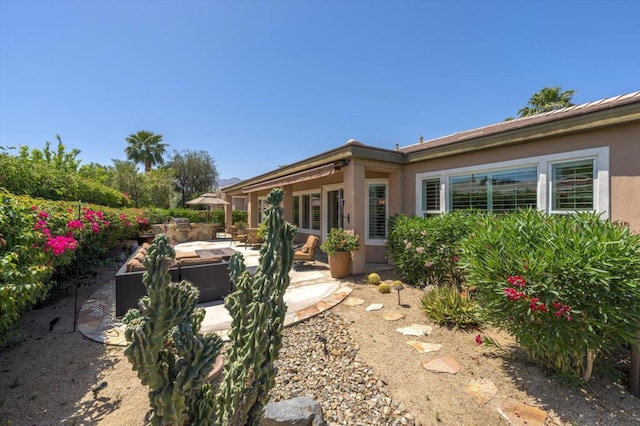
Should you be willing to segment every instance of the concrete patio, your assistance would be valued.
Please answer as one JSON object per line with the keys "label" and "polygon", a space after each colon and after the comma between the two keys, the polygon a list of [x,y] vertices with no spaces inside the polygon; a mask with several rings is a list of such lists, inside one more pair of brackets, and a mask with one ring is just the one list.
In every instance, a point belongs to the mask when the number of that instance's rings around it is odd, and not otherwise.
{"label": "concrete patio", "polygon": [[[284,326],[306,319],[335,306],[347,297],[353,289],[352,276],[341,279],[331,278],[326,257],[322,252],[317,252],[315,264],[294,265],[290,273],[290,284],[285,293],[284,299],[288,307]],[[124,327],[119,318],[115,318],[115,285],[113,280],[95,292],[83,305],[78,315],[78,329],[87,338],[101,343],[123,346],[127,344],[124,335]],[[259,247],[246,247],[241,243],[234,244],[228,239],[224,238],[211,241],[199,241],[182,243],[175,246],[176,252],[223,248],[232,248],[243,255],[248,272],[255,272],[259,261]],[[202,332],[215,332],[225,339],[230,327],[232,319],[221,300],[198,305],[205,308],[206,314],[202,326]],[[392,268],[387,264],[367,264],[367,271],[382,270]]]}

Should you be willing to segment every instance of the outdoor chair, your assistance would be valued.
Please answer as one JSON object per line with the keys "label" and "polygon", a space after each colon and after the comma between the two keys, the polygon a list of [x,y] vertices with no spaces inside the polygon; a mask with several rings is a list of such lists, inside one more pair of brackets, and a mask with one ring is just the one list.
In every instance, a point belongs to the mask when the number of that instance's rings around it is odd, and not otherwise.
{"label": "outdoor chair", "polygon": [[306,262],[311,262],[315,263],[315,250],[318,245],[319,239],[316,235],[309,235],[305,244],[294,252],[294,261],[300,264],[304,264]]}
{"label": "outdoor chair", "polygon": [[239,242],[246,243],[246,241],[247,235],[245,230],[244,229],[240,229],[240,231],[237,227],[234,226],[230,227],[231,241],[230,245],[232,245],[234,242],[237,243]]}
{"label": "outdoor chair", "polygon": [[255,245],[259,245],[263,243],[264,241],[262,238],[258,237],[258,232],[259,228],[247,228],[246,230],[246,234],[245,247]]}

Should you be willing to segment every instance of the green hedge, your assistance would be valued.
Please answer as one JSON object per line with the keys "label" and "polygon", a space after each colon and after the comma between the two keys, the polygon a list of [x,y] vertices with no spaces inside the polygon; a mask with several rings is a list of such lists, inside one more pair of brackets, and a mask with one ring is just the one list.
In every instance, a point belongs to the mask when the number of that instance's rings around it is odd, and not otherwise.
{"label": "green hedge", "polygon": [[52,200],[82,201],[112,207],[124,207],[132,205],[130,200],[118,191],[100,183],[82,177],[77,173],[58,169],[44,162],[30,161],[0,153],[0,185],[12,194],[25,195]]}

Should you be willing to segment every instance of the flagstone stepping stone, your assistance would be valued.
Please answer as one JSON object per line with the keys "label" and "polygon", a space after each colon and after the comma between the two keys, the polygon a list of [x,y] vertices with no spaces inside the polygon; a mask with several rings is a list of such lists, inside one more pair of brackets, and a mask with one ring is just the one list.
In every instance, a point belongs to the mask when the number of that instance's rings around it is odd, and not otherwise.
{"label": "flagstone stepping stone", "polygon": [[499,413],[513,425],[522,426],[520,425],[535,426],[544,426],[548,414],[543,410],[537,407],[513,401],[509,401],[500,408],[498,408]]}
{"label": "flagstone stepping stone", "polygon": [[383,318],[387,321],[395,321],[405,317],[406,315],[401,313],[393,312],[389,313],[385,313],[383,316]]}
{"label": "flagstone stepping stone", "polygon": [[365,301],[363,299],[356,297],[350,297],[344,301],[344,304],[351,307],[358,306],[364,304]]}
{"label": "flagstone stepping stone", "polygon": [[422,336],[431,334],[433,330],[431,326],[420,324],[413,324],[409,326],[396,329],[396,331],[404,335],[418,336]]}
{"label": "flagstone stepping stone", "polygon": [[419,352],[422,353],[426,353],[438,351],[442,348],[442,344],[438,344],[421,342],[413,340],[411,341],[407,341],[406,344],[407,344],[415,349]]}
{"label": "flagstone stepping stone", "polygon": [[456,374],[461,368],[460,364],[453,358],[449,356],[445,356],[429,361],[425,361],[421,363],[422,367],[428,371],[444,373],[452,374]]}
{"label": "flagstone stepping stone", "polygon": [[483,406],[496,395],[498,390],[495,384],[489,379],[481,379],[477,380],[472,380],[467,386],[466,390],[479,405]]}
{"label": "flagstone stepping stone", "polygon": [[383,304],[379,303],[375,304],[373,304],[369,305],[366,309],[366,311],[375,311],[380,310],[383,308]]}

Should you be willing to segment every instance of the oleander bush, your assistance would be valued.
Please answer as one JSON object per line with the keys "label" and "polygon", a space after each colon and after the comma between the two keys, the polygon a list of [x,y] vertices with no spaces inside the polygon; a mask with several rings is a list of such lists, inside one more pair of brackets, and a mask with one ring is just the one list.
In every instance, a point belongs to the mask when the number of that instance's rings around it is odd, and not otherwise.
{"label": "oleander bush", "polygon": [[470,233],[480,213],[471,211],[458,211],[428,218],[412,217],[401,215],[397,215],[390,218],[386,249],[403,281],[422,287],[429,284],[453,283],[460,288],[464,278],[462,272],[457,263],[460,256],[460,241]]}
{"label": "oleander bush", "polygon": [[633,343],[640,319],[640,236],[630,232],[628,228],[601,218],[595,214],[549,215],[533,210],[526,210],[502,216],[486,216],[462,244],[463,264],[468,284],[476,288],[475,293],[482,308],[483,318],[490,323],[511,333],[531,359],[566,376],[590,380],[595,359],[609,354],[623,345]]}

